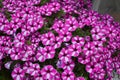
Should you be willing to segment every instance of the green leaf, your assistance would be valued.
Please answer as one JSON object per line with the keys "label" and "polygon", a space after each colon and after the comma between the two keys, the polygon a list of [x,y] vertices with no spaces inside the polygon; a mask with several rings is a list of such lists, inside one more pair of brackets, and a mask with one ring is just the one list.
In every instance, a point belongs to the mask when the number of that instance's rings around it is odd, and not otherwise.
{"label": "green leaf", "polygon": [[3,7],[2,0],[0,0],[0,8],[2,8]]}
{"label": "green leaf", "polygon": [[39,5],[41,6],[49,2],[51,0],[41,0],[40,4]]}

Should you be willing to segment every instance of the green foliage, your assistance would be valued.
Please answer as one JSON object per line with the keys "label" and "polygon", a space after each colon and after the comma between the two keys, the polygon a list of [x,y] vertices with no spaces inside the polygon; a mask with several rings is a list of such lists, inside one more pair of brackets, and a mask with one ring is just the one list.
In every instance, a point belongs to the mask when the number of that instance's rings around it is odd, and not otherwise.
{"label": "green foliage", "polygon": [[90,80],[89,75],[89,74],[90,73],[86,72],[85,67],[85,65],[79,63],[77,58],[76,57],[72,57],[73,60],[75,64],[75,66],[73,70],[74,74],[75,72],[76,77],[82,76],[86,78],[86,80]]}
{"label": "green foliage", "polygon": [[91,29],[86,30],[88,29],[83,30],[85,29],[83,28],[84,29],[78,28],[73,32],[72,33],[73,36],[77,36],[77,35],[82,37],[89,36],[91,35],[90,30]]}
{"label": "green foliage", "polygon": [[42,1],[38,4],[33,5],[35,6],[40,6],[44,5],[50,1],[51,0],[40,0]]}
{"label": "green foliage", "polygon": [[49,27],[51,27],[55,19],[59,19],[65,14],[63,10],[58,11],[57,13],[53,13],[51,16],[47,16],[46,19],[48,22]]}
{"label": "green foliage", "polygon": [[[56,18],[60,18],[65,14],[63,10],[61,10],[56,13],[54,13],[50,16],[46,16],[45,19],[46,17],[46,22],[45,22],[43,27],[41,29],[37,30],[42,34],[47,32],[51,30],[50,29],[52,26]],[[56,32],[52,30],[52,32],[56,35],[58,34]]]}
{"label": "green foliage", "polygon": [[40,5],[41,6],[45,4],[51,0],[41,0]]}
{"label": "green foliage", "polygon": [[3,7],[2,2],[2,0],[0,0],[0,8],[2,8]]}
{"label": "green foliage", "polygon": [[13,80],[11,76],[11,71],[4,68],[2,68],[2,70],[0,72],[0,80]]}
{"label": "green foliage", "polygon": [[10,22],[11,20],[11,13],[6,10],[4,13],[6,17]]}

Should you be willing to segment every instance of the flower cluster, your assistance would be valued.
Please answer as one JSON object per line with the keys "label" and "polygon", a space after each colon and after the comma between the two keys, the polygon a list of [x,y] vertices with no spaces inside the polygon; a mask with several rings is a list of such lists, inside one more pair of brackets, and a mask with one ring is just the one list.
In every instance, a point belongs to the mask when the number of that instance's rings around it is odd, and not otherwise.
{"label": "flower cluster", "polygon": [[0,13],[0,69],[4,67],[10,71],[12,68],[11,77],[15,80],[112,80],[113,77],[112,72],[115,71],[120,75],[120,58],[119,60],[120,54],[120,24],[114,21],[112,17],[108,15],[102,15],[92,10],[90,10],[91,6],[91,1],[89,0],[85,2],[82,0],[28,0],[22,1],[24,0],[5,0],[2,2],[3,6]]}

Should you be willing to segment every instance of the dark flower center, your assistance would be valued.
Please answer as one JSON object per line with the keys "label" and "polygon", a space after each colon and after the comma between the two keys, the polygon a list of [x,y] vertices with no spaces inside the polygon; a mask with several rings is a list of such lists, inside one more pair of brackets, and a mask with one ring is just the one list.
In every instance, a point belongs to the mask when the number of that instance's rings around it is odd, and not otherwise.
{"label": "dark flower center", "polygon": [[77,51],[76,47],[75,49],[74,47],[74,51]]}
{"label": "dark flower center", "polygon": [[88,48],[88,50],[91,50],[91,48]]}
{"label": "dark flower center", "polygon": [[45,51],[48,53],[50,53],[50,50]]}
{"label": "dark flower center", "polygon": [[96,45],[94,46],[97,48],[100,46]]}
{"label": "dark flower center", "polygon": [[50,73],[52,71],[48,70],[47,69],[47,73]]}
{"label": "dark flower center", "polygon": [[65,76],[70,77],[70,75],[68,74]]}
{"label": "dark flower center", "polygon": [[81,41],[77,40],[75,41],[78,43]]}
{"label": "dark flower center", "polygon": [[68,55],[64,53],[63,56],[64,56]]}

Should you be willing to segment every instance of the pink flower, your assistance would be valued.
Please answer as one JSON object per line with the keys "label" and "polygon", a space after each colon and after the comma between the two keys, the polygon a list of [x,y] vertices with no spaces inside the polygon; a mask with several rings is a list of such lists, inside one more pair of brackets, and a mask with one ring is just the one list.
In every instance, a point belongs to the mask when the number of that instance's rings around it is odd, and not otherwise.
{"label": "pink flower", "polygon": [[46,66],[44,66],[41,71],[43,73],[41,73],[44,78],[45,79],[49,80],[54,79],[55,75],[57,72],[53,67],[54,66],[48,65]]}
{"label": "pink flower", "polygon": [[36,48],[35,47],[31,45],[32,46],[25,45],[24,44],[23,49],[21,52],[22,56],[21,60],[24,61],[33,61],[33,62],[37,60],[35,56],[36,55],[35,50]]}
{"label": "pink flower", "polygon": [[16,35],[14,41],[13,42],[15,45],[15,47],[22,47],[24,45],[25,41],[25,37],[21,34],[20,33]]}
{"label": "pink flower", "polygon": [[8,23],[9,25],[9,21],[5,18],[1,18],[3,19],[0,19],[0,27],[1,25],[0,30],[3,31],[4,31],[5,27],[9,27]]}
{"label": "pink flower", "polygon": [[73,44],[69,46],[68,50],[71,56],[77,57],[79,54],[80,52],[81,54],[82,49],[81,51],[81,46],[78,44]]}
{"label": "pink flower", "polygon": [[23,80],[25,73],[23,69],[22,71],[22,69],[18,67],[19,68],[14,68],[14,70],[13,70],[11,75],[14,80]]}
{"label": "pink flower", "polygon": [[98,29],[98,26],[97,26],[91,30],[91,32],[93,40],[97,40],[106,41],[105,33],[105,29],[103,27],[103,29],[99,27]]}
{"label": "pink flower", "polygon": [[73,9],[71,5],[66,5],[61,8],[63,9],[65,13],[72,13]]}
{"label": "pink flower", "polygon": [[88,42],[87,45],[86,43],[83,49],[83,53],[87,56],[91,56],[89,55],[95,54],[95,46],[92,42]]}
{"label": "pink flower", "polygon": [[57,33],[61,32],[64,27],[64,24],[62,20],[59,20],[55,21],[52,27],[52,29],[54,29]]}
{"label": "pink flower", "polygon": [[73,72],[69,70],[65,70],[62,74],[62,79],[65,80],[75,80],[75,76]]}
{"label": "pink flower", "polygon": [[95,50],[98,51],[102,51],[103,49],[103,42],[99,41],[94,41],[93,43],[95,46]]}
{"label": "pink flower", "polygon": [[41,28],[42,28],[43,24],[43,18],[41,16],[37,15],[32,15],[27,19],[27,23],[25,28],[31,32],[34,32]]}
{"label": "pink flower", "polygon": [[41,36],[41,40],[44,45],[49,45],[53,43],[54,40],[55,42],[55,37],[53,33],[51,32],[47,32],[49,33],[46,33]]}
{"label": "pink flower", "polygon": [[38,61],[43,62],[47,59],[44,53],[44,51],[45,53],[44,48],[40,47],[41,48],[38,48],[36,56],[37,60],[40,60]]}
{"label": "pink flower", "polygon": [[46,5],[40,7],[39,11],[40,11],[42,15],[49,16],[51,16],[52,15],[51,6],[50,4],[46,4]]}
{"label": "pink flower", "polygon": [[77,20],[75,20],[77,19],[73,17],[69,17],[69,18],[65,20],[65,25],[63,26],[68,27],[68,31],[75,31],[78,27],[79,25]]}
{"label": "pink flower", "polygon": [[54,58],[55,54],[55,49],[51,46],[45,46],[43,52],[45,55],[46,59],[50,59]]}
{"label": "pink flower", "polygon": [[13,50],[11,54],[10,53],[10,58],[13,60],[17,60],[21,59],[22,56],[21,51],[22,49],[17,47],[13,47],[14,52]]}
{"label": "pink flower", "polygon": [[5,31],[8,35],[12,35],[15,34],[16,31],[18,27],[11,23],[10,22],[9,26],[5,27]]}
{"label": "pink flower", "polygon": [[92,73],[96,71],[101,70],[102,66],[98,63],[95,64],[91,62],[92,63],[87,64],[86,67],[86,71],[90,73]]}
{"label": "pink flower", "polygon": [[31,64],[33,65],[29,67],[30,73],[28,73],[32,76],[37,76],[39,74],[40,68],[39,64],[35,63],[36,64]]}
{"label": "pink flower", "polygon": [[57,2],[54,2],[49,4],[51,6],[51,10],[52,12],[56,12],[59,11],[61,6],[60,7],[60,3]]}
{"label": "pink flower", "polygon": [[54,49],[60,48],[62,43],[62,39],[60,37],[56,37],[54,41],[53,40],[53,44],[50,45],[53,46]]}
{"label": "pink flower", "polygon": [[105,75],[105,73],[104,69],[101,69],[98,71],[90,73],[89,77],[90,75],[90,78],[98,80],[100,80],[104,79]]}
{"label": "pink flower", "polygon": [[62,61],[67,61],[65,62],[69,61],[70,58],[71,60],[71,55],[69,55],[68,49],[67,51],[64,47],[60,52],[58,57],[60,57],[58,58]]}
{"label": "pink flower", "polygon": [[67,42],[71,39],[72,35],[71,32],[69,32],[65,30],[64,30],[60,33],[59,34],[60,38],[62,38],[63,42]]}
{"label": "pink flower", "polygon": [[85,41],[83,37],[82,37],[77,36],[73,37],[71,42],[73,43],[71,44],[76,44],[76,43],[80,45],[82,47],[85,43]]}
{"label": "pink flower", "polygon": [[69,61],[62,61],[62,68],[65,70],[73,70],[73,69],[75,66],[74,62],[70,59]]}
{"label": "pink flower", "polygon": [[33,65],[33,63],[31,62],[25,62],[23,66],[23,71],[24,69],[26,73],[30,74],[31,70],[30,72],[30,67],[34,66]]}
{"label": "pink flower", "polygon": [[52,80],[61,80],[61,76],[59,72],[58,71],[55,75],[54,79]]}

